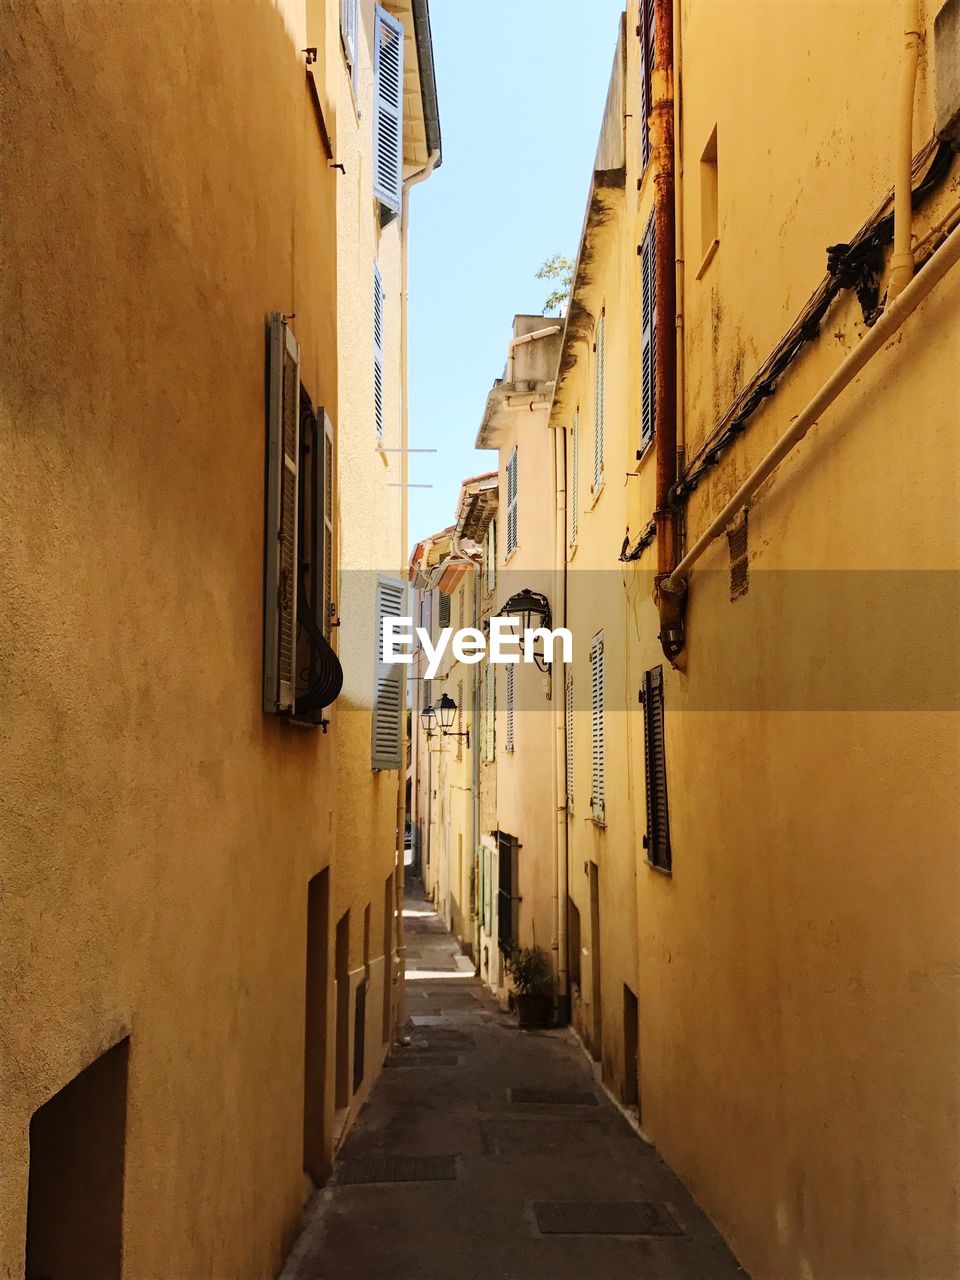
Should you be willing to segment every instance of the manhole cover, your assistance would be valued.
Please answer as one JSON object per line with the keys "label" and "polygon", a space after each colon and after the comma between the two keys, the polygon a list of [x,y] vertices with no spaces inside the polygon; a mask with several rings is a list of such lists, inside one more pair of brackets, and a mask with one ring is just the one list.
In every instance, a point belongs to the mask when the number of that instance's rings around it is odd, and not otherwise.
{"label": "manhole cover", "polygon": [[384,1065],[389,1068],[417,1068],[440,1067],[452,1067],[458,1065],[458,1058],[455,1054],[433,1053],[426,1051],[418,1051],[388,1058]]}
{"label": "manhole cover", "polygon": [[598,1106],[597,1099],[594,1094],[587,1091],[516,1088],[508,1090],[510,1102],[517,1104],[559,1105],[580,1106]]}
{"label": "manhole cover", "polygon": [[663,1205],[651,1202],[536,1202],[534,1208],[540,1233],[546,1234],[658,1235],[682,1235],[682,1231]]}
{"label": "manhole cover", "polygon": [[370,1184],[374,1183],[455,1180],[457,1175],[456,1165],[457,1155],[437,1156],[375,1156],[342,1161],[338,1171],[340,1183],[346,1185]]}

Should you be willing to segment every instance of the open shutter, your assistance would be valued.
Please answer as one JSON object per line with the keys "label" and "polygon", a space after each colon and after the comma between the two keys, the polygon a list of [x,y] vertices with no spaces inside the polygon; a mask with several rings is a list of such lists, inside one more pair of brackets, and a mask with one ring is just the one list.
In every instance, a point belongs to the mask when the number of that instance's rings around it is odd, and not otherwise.
{"label": "open shutter", "polygon": [[270,323],[265,542],[263,710],[271,714],[285,714],[294,711],[296,674],[298,492],[299,433],[299,347],[285,318],[279,313],[272,314]]}
{"label": "open shutter", "polygon": [[322,410],[320,415],[323,426],[322,448],[323,452],[323,500],[322,504],[323,540],[322,586],[321,601],[322,616],[320,620],[323,633],[328,640],[331,636],[335,605],[334,586],[334,485],[335,481],[333,431],[329,417]]}
{"label": "open shutter", "polygon": [[517,547],[518,489],[518,478],[517,447],[515,446],[510,455],[507,465],[507,532],[506,553],[508,557]]}
{"label": "open shutter", "polygon": [[641,247],[641,285],[642,289],[641,344],[641,379],[642,385],[641,414],[641,451],[647,448],[654,438],[655,430],[655,381],[654,348],[656,325],[655,260],[655,226],[651,215],[644,235]]}
{"label": "open shutter", "polygon": [[605,395],[605,315],[601,314],[596,326],[595,355],[595,388],[594,455],[593,489],[595,493],[599,491],[603,478]]}
{"label": "open shutter", "polygon": [[447,628],[450,624],[451,610],[451,603],[450,596],[442,590],[438,592],[438,624],[440,629]]}
{"label": "open shutter", "polygon": [[571,483],[570,506],[571,517],[570,538],[571,544],[576,544],[578,535],[579,505],[579,408],[574,414],[571,438]]}
{"label": "open shutter", "polygon": [[403,616],[405,588],[402,581],[381,577],[377,580],[375,620],[375,669],[372,738],[372,769],[377,770],[392,770],[401,768],[401,730],[403,707],[402,665],[383,662],[383,618]]}
{"label": "open shutter", "polygon": [[651,865],[668,872],[672,866],[669,826],[665,750],[663,683],[663,668],[660,666],[645,672],[642,694],[644,717],[644,732],[647,810],[647,830],[643,842]]}
{"label": "open shutter", "polygon": [[645,169],[649,161],[651,152],[649,121],[652,111],[652,74],[654,63],[654,0],[640,0],[638,36],[640,50],[641,110],[642,115],[640,144],[641,156],[641,173]]}
{"label": "open shutter", "polygon": [[402,188],[402,112],[404,57],[403,50],[403,28],[401,22],[377,5],[375,11],[374,70],[374,195],[384,206],[396,213],[400,212]]}
{"label": "open shutter", "polygon": [[505,672],[506,690],[506,733],[505,750],[512,753],[514,749],[514,706],[515,684],[515,671],[513,665],[508,665]]}
{"label": "open shutter", "polygon": [[381,275],[378,264],[374,262],[373,325],[374,347],[374,401],[376,433],[378,440],[382,441],[384,433],[384,353],[383,348],[384,326],[384,294]]}
{"label": "open shutter", "polygon": [[495,758],[495,668],[488,665],[484,668],[486,712],[485,735],[485,761],[492,762]]}
{"label": "open shutter", "polygon": [[574,697],[573,672],[569,668],[566,675],[565,736],[565,753],[566,800],[568,812],[573,812],[574,774]]}
{"label": "open shutter", "polygon": [[350,68],[354,85],[356,85],[357,69],[358,13],[358,0],[340,0],[340,24],[341,36],[347,63]]}
{"label": "open shutter", "polygon": [[602,824],[605,820],[604,673],[603,656],[603,637],[601,632],[592,639],[590,652],[591,686],[592,770],[592,785],[591,806],[593,819]]}
{"label": "open shutter", "polygon": [[[464,681],[459,679],[457,690],[457,709],[456,730],[458,734],[463,734]],[[463,744],[464,740],[462,736],[457,736],[456,757],[457,761],[462,761],[463,757]]]}

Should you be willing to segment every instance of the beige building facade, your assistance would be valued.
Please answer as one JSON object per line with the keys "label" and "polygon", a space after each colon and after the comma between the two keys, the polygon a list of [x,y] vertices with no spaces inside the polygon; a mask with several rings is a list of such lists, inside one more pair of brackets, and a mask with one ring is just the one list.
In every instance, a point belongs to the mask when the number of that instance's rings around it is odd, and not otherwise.
{"label": "beige building facade", "polygon": [[[359,489],[388,526],[392,561],[374,568],[400,579],[406,506],[360,470],[387,472],[377,449],[374,379],[382,378],[383,445],[403,446],[404,183],[437,163],[439,147],[426,4],[279,3],[134,6],[85,2],[3,6],[16,42],[2,68],[2,313],[3,567],[3,926],[0,932],[0,1276],[261,1277],[278,1272],[309,1189],[328,1174],[335,1142],[378,1069],[395,1018],[397,821],[400,761],[375,773],[371,742],[375,648],[374,610],[345,609],[347,570],[365,561],[352,532]],[[346,356],[344,333],[374,330],[374,261],[388,282],[384,348]],[[402,128],[392,157],[374,132],[392,94]],[[361,843],[342,810],[346,786],[376,835]],[[356,1028],[368,1047],[358,1071]]]}

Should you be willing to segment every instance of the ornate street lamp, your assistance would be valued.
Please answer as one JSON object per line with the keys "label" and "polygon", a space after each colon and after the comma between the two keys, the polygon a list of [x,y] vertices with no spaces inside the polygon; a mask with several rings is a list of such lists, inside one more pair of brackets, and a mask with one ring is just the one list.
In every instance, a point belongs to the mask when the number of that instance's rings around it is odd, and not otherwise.
{"label": "ornate street lamp", "polygon": [[456,720],[458,708],[456,703],[447,693],[443,693],[435,713],[438,717],[442,736],[447,737],[465,738],[467,747],[469,747],[469,730],[461,731],[454,731],[453,726]]}
{"label": "ornate street lamp", "polygon": [[420,714],[421,721],[427,737],[431,738],[437,722],[437,713],[432,705],[424,708]]}
{"label": "ornate street lamp", "polygon": [[[541,627],[550,630],[552,618],[551,608],[547,597],[526,587],[510,597],[500,610],[498,616],[517,617],[521,620],[521,631],[525,632]],[[544,656],[533,652],[534,661],[539,670],[545,674],[549,671],[550,665]]]}

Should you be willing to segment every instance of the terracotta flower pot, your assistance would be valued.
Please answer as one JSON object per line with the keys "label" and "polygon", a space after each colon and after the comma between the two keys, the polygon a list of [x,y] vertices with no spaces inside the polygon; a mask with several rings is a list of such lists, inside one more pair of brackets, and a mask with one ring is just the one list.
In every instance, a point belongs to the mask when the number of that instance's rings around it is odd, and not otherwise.
{"label": "terracotta flower pot", "polygon": [[550,1023],[552,1011],[552,997],[547,993],[526,994],[516,993],[514,999],[520,1028],[540,1028],[547,1027]]}

